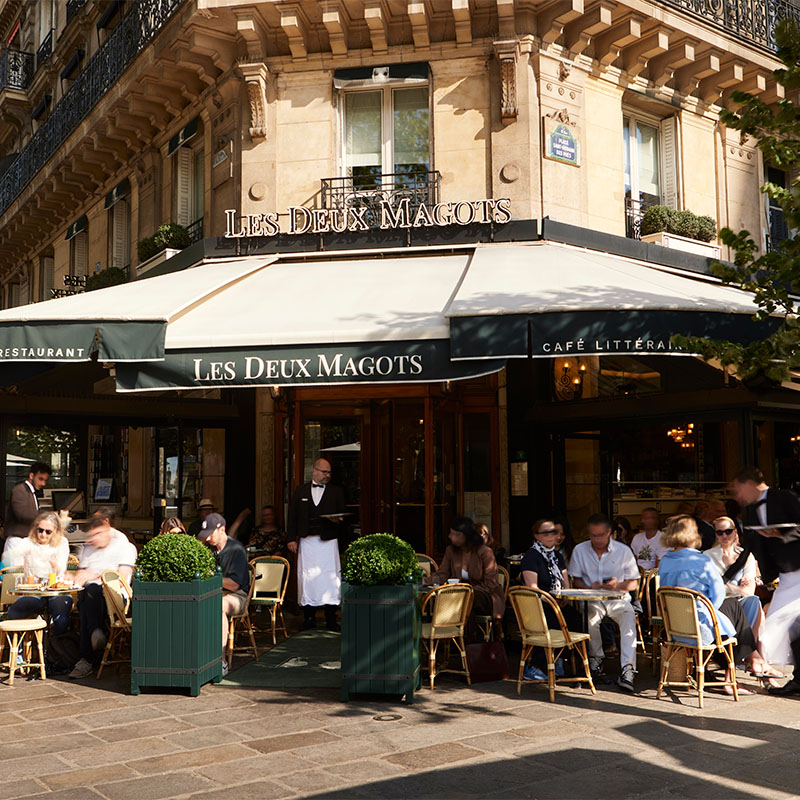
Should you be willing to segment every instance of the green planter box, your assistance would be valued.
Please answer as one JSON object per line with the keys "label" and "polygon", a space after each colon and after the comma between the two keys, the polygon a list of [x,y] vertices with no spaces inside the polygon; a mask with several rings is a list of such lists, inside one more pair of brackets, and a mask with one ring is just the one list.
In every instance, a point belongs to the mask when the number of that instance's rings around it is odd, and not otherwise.
{"label": "green planter box", "polygon": [[342,583],[342,623],[341,644],[342,700],[347,701],[352,693],[400,694],[405,696],[405,703],[413,703],[413,695],[420,683],[420,660],[419,656],[421,625],[419,601],[413,585],[395,586],[358,586]]}
{"label": "green planter box", "polygon": [[139,694],[141,686],[176,687],[188,687],[192,696],[197,696],[202,685],[209,681],[219,682],[222,678],[222,577],[219,571],[209,579],[189,582],[144,582],[135,577],[133,581],[131,667],[131,694]]}

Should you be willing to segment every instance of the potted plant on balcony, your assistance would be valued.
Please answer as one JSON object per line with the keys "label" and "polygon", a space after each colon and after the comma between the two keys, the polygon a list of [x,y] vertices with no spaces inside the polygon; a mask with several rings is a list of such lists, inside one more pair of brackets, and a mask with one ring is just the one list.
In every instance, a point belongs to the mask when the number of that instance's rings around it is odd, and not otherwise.
{"label": "potted plant on balcony", "polygon": [[343,558],[341,661],[342,675],[342,699],[347,701],[352,693],[370,693],[404,695],[406,703],[412,703],[414,690],[419,687],[420,673],[419,653],[421,622],[416,585],[421,577],[416,554],[408,543],[388,533],[376,533],[358,539],[349,546]]}
{"label": "potted plant on balcony", "polygon": [[668,206],[654,205],[646,209],[640,222],[641,240],[667,247],[706,256],[710,258],[719,258],[720,252],[719,246],[710,242],[717,236],[717,228],[715,220],[709,216],[699,216],[688,210],[679,211]]}
{"label": "potted plant on balcony", "polygon": [[191,244],[191,236],[185,227],[176,223],[166,223],[159,226],[154,235],[140,240],[137,244],[137,250],[139,263],[137,269],[137,275],[143,274],[174,255]]}
{"label": "potted plant on balcony", "polygon": [[139,694],[141,686],[188,687],[192,696],[197,696],[202,685],[209,681],[219,682],[222,678],[222,651],[220,634],[222,629],[222,576],[209,549],[192,536],[177,533],[156,536],[143,547],[138,558],[132,588],[135,600],[132,604],[131,694]]}

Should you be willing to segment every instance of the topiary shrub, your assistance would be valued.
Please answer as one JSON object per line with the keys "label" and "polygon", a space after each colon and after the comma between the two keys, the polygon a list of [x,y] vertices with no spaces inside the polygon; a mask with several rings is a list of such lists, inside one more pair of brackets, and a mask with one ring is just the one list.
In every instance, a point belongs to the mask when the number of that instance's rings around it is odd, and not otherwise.
{"label": "topiary shrub", "polygon": [[698,228],[697,238],[701,241],[709,242],[716,238],[717,234],[717,225],[715,220],[711,217],[707,215],[697,216]]}
{"label": "topiary shrub", "polygon": [[153,236],[144,238],[137,243],[138,258],[140,263],[145,261],[167,248],[178,249],[183,249],[191,244],[191,238],[186,228],[176,223],[165,223],[158,228]]}
{"label": "topiary shrub", "polygon": [[647,235],[660,232],[665,232],[671,229],[672,218],[676,212],[673,208],[662,205],[655,205],[647,208],[642,217],[640,227],[641,235]]}
{"label": "topiary shrub", "polygon": [[137,570],[141,573],[140,580],[148,582],[191,582],[198,573],[201,579],[210,578],[216,572],[216,562],[212,553],[208,547],[192,536],[180,533],[158,535],[145,544],[138,556],[136,564]]}
{"label": "topiary shrub", "polygon": [[687,238],[696,239],[699,228],[697,216],[691,211],[686,210],[682,211],[676,211],[672,219],[672,226],[670,232]]}
{"label": "topiary shrub", "polygon": [[127,281],[127,276],[125,271],[118,267],[108,267],[108,268],[87,277],[85,288],[87,292],[93,290],[121,284]]}
{"label": "topiary shrub", "polygon": [[422,577],[415,551],[406,541],[387,533],[377,533],[362,537],[351,544],[347,549],[343,557],[342,578],[350,584],[367,586],[384,585],[403,585],[410,580],[416,582]]}

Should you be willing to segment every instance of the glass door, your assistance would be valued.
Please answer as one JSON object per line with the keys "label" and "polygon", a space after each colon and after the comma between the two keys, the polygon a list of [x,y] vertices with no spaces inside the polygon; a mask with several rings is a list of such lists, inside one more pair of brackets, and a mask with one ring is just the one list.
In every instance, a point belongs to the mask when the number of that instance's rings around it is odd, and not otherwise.
{"label": "glass door", "polygon": [[163,520],[173,516],[180,516],[179,505],[179,432],[177,427],[154,428],[154,483],[153,500],[154,532],[158,532]]}

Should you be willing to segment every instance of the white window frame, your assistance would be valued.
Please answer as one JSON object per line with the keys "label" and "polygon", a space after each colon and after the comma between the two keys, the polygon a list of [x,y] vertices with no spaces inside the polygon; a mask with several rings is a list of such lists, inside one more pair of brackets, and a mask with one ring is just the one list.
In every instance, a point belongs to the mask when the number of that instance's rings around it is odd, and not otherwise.
{"label": "white window frame", "polygon": [[381,178],[395,172],[394,159],[393,92],[397,89],[426,88],[428,92],[429,133],[428,148],[428,171],[434,171],[434,118],[432,102],[432,90],[431,81],[418,79],[414,80],[400,79],[374,83],[373,85],[338,89],[339,149],[339,174],[347,177],[346,140],[347,121],[346,116],[346,94],[382,91],[381,108]]}
{"label": "white window frame", "polygon": [[[636,109],[626,107],[622,109],[623,131],[627,120],[630,144],[637,142],[636,131],[636,123],[642,123],[658,129],[658,147],[660,203],[681,209],[683,195],[680,178],[681,174],[680,165],[681,142],[679,116],[673,115],[661,118]],[[639,176],[638,147],[631,146],[628,155],[630,162],[631,184],[631,198],[638,200],[639,195],[638,180]],[[664,146],[672,136],[671,146]],[[671,149],[672,153],[671,159],[669,153]]]}

